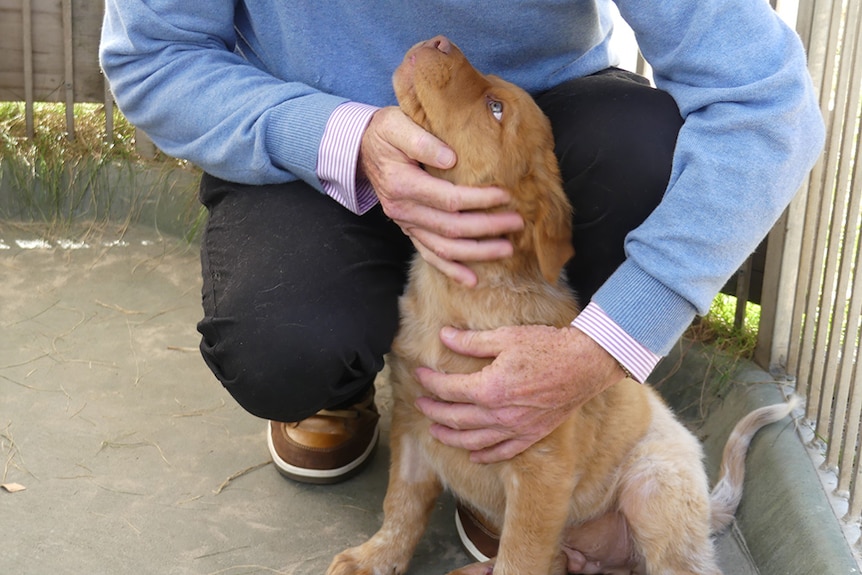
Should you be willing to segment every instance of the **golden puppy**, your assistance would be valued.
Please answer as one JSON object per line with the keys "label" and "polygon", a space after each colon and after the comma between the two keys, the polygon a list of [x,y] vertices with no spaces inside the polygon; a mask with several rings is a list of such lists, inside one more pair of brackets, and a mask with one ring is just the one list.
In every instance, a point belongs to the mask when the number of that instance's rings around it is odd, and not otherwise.
{"label": "golden puppy", "polygon": [[566,564],[562,546],[567,530],[617,509],[625,517],[643,573],[718,575],[710,535],[730,522],[741,492],[743,457],[751,436],[762,426],[784,417],[792,406],[783,404],[758,410],[739,423],[724,460],[730,464],[711,499],[703,466],[701,446],[650,387],[625,378],[578,409],[553,433],[513,459],[495,464],[473,464],[467,451],[442,445],[429,434],[430,423],[413,405],[423,391],[413,374],[419,365],[454,374],[478,371],[489,361],[457,355],[441,345],[439,330],[446,325],[479,330],[522,324],[567,325],[577,312],[575,299],[559,275],[570,254],[570,207],[562,190],[549,122],[526,92],[500,79],[478,73],[455,46],[441,37],[413,46],[393,76],[400,108],[417,123],[449,144],[457,152],[457,166],[433,174],[459,184],[502,187],[513,193],[511,207],[523,216],[525,229],[511,235],[515,255],[502,261],[472,264],[480,283],[471,289],[454,283],[420,258],[414,258],[408,285],[400,303],[402,320],[390,360],[394,401],[391,430],[392,459],[382,527],[368,542],[335,556],[328,575],[364,574],[383,575],[404,573],[435,501],[445,485],[502,532],[494,575],[565,574]]}

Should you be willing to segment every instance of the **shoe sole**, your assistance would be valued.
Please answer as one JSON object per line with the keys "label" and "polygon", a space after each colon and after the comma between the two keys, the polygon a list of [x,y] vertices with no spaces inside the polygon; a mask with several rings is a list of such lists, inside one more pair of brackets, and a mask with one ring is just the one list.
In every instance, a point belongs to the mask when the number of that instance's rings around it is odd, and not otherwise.
{"label": "shoe sole", "polygon": [[462,545],[467,553],[477,562],[485,562],[490,560],[491,558],[482,553],[476,546],[468,536],[464,528],[461,517],[456,508],[455,515],[455,522],[457,533]]}
{"label": "shoe sole", "polygon": [[373,437],[365,451],[356,459],[344,466],[338,468],[321,470],[298,467],[286,462],[277,455],[272,440],[271,422],[267,422],[267,443],[272,460],[279,472],[284,476],[297,482],[317,484],[333,484],[347,479],[353,476],[361,470],[363,464],[367,462],[377,446],[379,438],[379,425],[375,426]]}

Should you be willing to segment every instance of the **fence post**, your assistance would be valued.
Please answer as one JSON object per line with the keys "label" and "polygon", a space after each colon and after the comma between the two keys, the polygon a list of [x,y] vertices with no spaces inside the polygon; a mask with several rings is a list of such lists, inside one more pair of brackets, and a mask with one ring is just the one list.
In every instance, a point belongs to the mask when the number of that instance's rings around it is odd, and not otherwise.
{"label": "fence post", "polygon": [[74,114],[74,54],[73,31],[72,0],[62,0],[62,17],[64,64],[64,83],[66,116],[67,136],[72,141],[75,137]]}
{"label": "fence post", "polygon": [[23,54],[25,118],[26,134],[28,138],[33,138],[34,134],[34,88],[32,18],[32,7],[31,0],[23,0],[22,5],[22,46]]}
{"label": "fence post", "polygon": [[136,149],[140,156],[148,159],[152,159],[156,156],[157,148],[153,142],[144,131],[136,127],[135,130],[135,143]]}

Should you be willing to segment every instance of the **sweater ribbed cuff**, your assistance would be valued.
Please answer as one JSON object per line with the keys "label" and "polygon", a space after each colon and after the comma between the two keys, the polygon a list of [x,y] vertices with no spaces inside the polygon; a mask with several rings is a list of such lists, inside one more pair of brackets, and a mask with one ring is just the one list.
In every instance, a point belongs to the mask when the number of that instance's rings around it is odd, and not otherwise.
{"label": "sweater ribbed cuff", "polygon": [[645,382],[662,357],[650,351],[625,332],[595,303],[590,303],[575,319],[571,324],[586,334],[616,359],[620,365],[632,378],[641,383]]}
{"label": "sweater ribbed cuff", "polygon": [[642,270],[639,266],[630,259],[624,262],[593,296],[592,302],[599,306],[610,319],[631,337],[651,352],[661,356],[667,355],[694,319],[696,311],[692,304],[675,292]]}

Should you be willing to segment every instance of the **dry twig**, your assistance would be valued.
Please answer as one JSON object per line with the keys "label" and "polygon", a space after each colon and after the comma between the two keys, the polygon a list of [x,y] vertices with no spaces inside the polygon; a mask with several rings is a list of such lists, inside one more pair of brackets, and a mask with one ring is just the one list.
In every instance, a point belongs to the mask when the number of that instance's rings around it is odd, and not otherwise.
{"label": "dry twig", "polygon": [[216,495],[220,494],[231,482],[238,478],[269,465],[272,461],[266,461],[237,472],[230,476],[215,490],[212,492]]}

